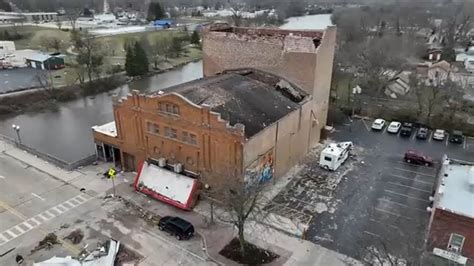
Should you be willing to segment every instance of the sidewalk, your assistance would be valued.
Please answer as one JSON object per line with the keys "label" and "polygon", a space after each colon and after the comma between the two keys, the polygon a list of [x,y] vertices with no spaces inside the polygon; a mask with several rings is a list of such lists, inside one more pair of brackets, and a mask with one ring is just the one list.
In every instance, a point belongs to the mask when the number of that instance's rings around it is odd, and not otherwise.
{"label": "sidewalk", "polygon": [[[49,163],[38,157],[20,149],[4,141],[0,140],[0,152],[1,152],[39,171],[49,175],[54,178],[76,187],[79,189],[84,188],[89,195],[94,196],[103,194],[112,189],[112,183],[109,179],[102,178],[102,173],[114,165],[111,163],[101,163],[97,165],[91,165],[77,169],[73,171],[68,171]],[[123,183],[129,183],[133,181],[134,175],[133,173],[125,173],[121,174],[118,174],[116,179],[114,181],[116,185]]]}

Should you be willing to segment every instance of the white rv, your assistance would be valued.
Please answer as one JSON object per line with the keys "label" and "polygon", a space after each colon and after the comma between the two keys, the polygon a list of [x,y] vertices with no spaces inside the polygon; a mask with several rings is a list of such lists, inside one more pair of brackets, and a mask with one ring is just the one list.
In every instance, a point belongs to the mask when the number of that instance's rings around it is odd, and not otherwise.
{"label": "white rv", "polygon": [[0,41],[0,58],[3,58],[11,54],[16,51],[15,47],[15,43],[12,41]]}
{"label": "white rv", "polygon": [[337,170],[339,166],[343,164],[348,157],[353,146],[353,142],[341,142],[337,143],[332,143],[323,149],[320,155],[320,161],[319,163],[321,167],[327,170],[331,170],[333,171]]}

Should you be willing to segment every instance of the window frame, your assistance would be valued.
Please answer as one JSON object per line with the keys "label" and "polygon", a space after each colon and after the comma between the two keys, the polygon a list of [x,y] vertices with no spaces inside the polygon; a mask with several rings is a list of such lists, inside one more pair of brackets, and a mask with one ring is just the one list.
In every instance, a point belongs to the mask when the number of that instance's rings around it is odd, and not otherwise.
{"label": "window frame", "polygon": [[[465,236],[462,235],[458,233],[451,233],[449,239],[447,247],[447,249],[451,251],[452,249],[452,247],[459,247],[459,251],[457,252],[461,253],[465,240]],[[462,239],[460,245],[455,244],[455,246],[453,242],[453,237],[458,237]]]}

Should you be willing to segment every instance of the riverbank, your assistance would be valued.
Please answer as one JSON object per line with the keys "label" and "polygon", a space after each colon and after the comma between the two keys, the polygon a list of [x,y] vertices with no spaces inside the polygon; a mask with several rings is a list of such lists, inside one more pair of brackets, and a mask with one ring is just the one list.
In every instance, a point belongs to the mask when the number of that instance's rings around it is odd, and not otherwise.
{"label": "riverbank", "polygon": [[[107,76],[82,85],[78,84],[63,86],[54,89],[36,88],[32,88],[28,90],[23,90],[0,94],[0,115],[4,115],[17,114],[38,111],[44,109],[54,110],[58,103],[70,101],[83,97],[91,96],[110,91],[115,89],[120,86],[156,75],[168,72],[181,67],[189,63],[196,62],[201,60],[201,53],[199,49],[198,53],[188,51],[187,55],[179,58],[170,59],[165,62],[160,63],[159,68],[151,70],[150,72],[143,76],[133,78],[127,77],[125,72],[121,72],[116,74]],[[196,50],[195,48],[189,48]]]}

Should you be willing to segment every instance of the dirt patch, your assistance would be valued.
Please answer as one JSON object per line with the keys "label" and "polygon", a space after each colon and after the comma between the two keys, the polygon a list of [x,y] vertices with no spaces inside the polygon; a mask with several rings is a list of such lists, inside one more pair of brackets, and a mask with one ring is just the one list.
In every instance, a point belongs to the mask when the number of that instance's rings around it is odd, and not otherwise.
{"label": "dirt patch", "polygon": [[121,244],[119,248],[119,252],[118,252],[116,257],[115,264],[117,266],[121,266],[127,263],[139,262],[143,257],[139,254],[125,246],[126,245]]}
{"label": "dirt patch", "polygon": [[84,237],[84,233],[79,229],[72,231],[69,235],[64,238],[69,240],[74,244],[78,244],[82,241]]}
{"label": "dirt patch", "polygon": [[269,263],[280,257],[279,255],[267,250],[262,249],[250,243],[246,242],[246,254],[243,258],[240,249],[240,243],[238,239],[234,237],[231,242],[224,247],[219,253],[221,255],[227,258],[242,264],[251,265],[260,265]]}
{"label": "dirt patch", "polygon": [[49,233],[44,239],[40,241],[36,247],[32,250],[31,249],[31,254],[33,254],[35,252],[45,248],[47,249],[51,249],[54,245],[59,244],[60,244],[57,237],[54,233]]}

